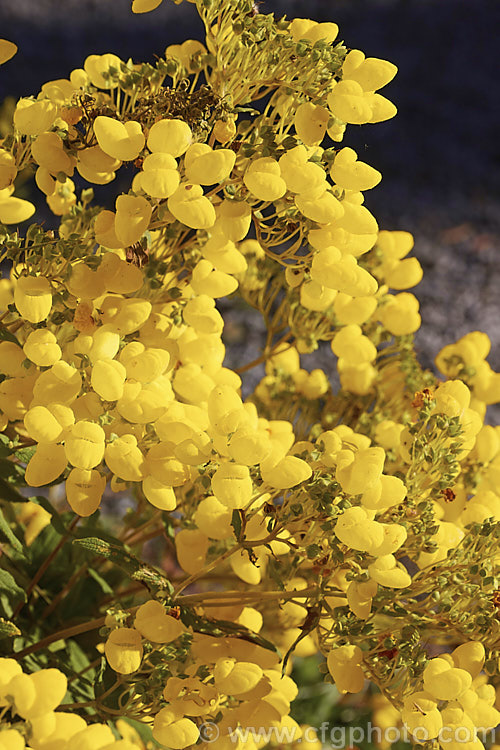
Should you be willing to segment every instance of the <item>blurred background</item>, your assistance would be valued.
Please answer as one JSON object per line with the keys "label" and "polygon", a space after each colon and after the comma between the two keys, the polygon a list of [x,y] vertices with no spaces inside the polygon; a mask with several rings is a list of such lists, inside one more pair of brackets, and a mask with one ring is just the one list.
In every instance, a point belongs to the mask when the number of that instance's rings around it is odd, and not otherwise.
{"label": "blurred background", "polygon": [[[397,104],[400,115],[387,123],[348,128],[344,143],[355,148],[360,157],[384,173],[383,183],[366,195],[366,203],[384,229],[406,229],[415,234],[415,251],[425,270],[424,281],[414,290],[420,300],[423,323],[416,340],[422,362],[430,367],[439,348],[469,331],[479,329],[486,331],[492,340],[491,366],[500,370],[500,204],[499,90],[496,29],[500,28],[500,4],[493,0],[270,0],[260,3],[261,12],[338,22],[345,45],[394,62],[400,68],[397,78],[382,92]],[[168,0],[150,14],[132,15],[129,0],[0,0],[0,35],[19,44],[19,54],[0,70],[0,99],[37,93],[44,81],[66,76],[90,54],[112,52],[125,59],[153,61],[170,44],[202,35],[202,28],[192,4],[175,5]]]}

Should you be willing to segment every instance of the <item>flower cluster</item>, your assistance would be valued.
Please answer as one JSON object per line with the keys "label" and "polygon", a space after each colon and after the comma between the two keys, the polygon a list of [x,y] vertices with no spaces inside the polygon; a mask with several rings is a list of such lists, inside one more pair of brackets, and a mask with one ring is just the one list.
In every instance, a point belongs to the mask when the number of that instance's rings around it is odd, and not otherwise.
{"label": "flower cluster", "polygon": [[[0,666],[0,748],[45,750],[144,747],[143,740],[121,717],[138,722],[148,742],[177,749],[210,746],[202,727],[216,726],[219,748],[235,746],[234,730],[263,726],[303,731],[289,714],[298,689],[290,674],[294,658],[324,654],[324,672],[342,694],[364,691],[369,679],[375,722],[403,722],[417,742],[437,739],[442,726],[494,727],[500,718],[494,704],[498,665],[500,430],[485,422],[487,406],[500,400],[500,375],[488,365],[489,339],[476,331],[440,351],[435,364],[445,380],[419,367],[412,340],[421,323],[418,300],[411,292],[423,276],[409,232],[380,230],[362,195],[379,183],[382,175],[342,142],[347,125],[383,122],[396,114],[395,106],[379,92],[396,74],[395,65],[337,43],[337,24],[259,14],[249,0],[196,0],[207,38],[169,46],[154,65],[122,61],[115,54],[91,55],[68,78],[47,82],[36,97],[21,98],[14,109],[12,131],[0,143],[0,235],[4,273],[0,283],[0,532],[4,541],[0,630],[7,653]],[[225,305],[242,304],[262,314],[267,329],[261,357],[234,370],[226,366]],[[58,229],[36,223],[17,231],[36,211],[32,202],[16,196],[16,177],[32,172]],[[331,371],[308,368],[321,341],[331,349]],[[93,186],[117,184],[111,206],[95,205]],[[134,13],[153,11],[162,0],[133,0]],[[8,62],[16,46],[0,40],[0,62]],[[238,739],[239,749],[256,750],[268,741]],[[262,377],[244,374],[264,363]],[[75,606],[81,591],[85,615]]]}
{"label": "flower cluster", "polygon": [[5,750],[23,750],[27,747],[40,750],[56,747],[65,750],[72,748],[97,748],[101,750],[137,750],[144,747],[139,737],[129,725],[122,721],[116,722],[122,738],[118,739],[107,724],[87,724],[83,718],[73,712],[57,711],[58,707],[64,708],[63,700],[67,689],[67,678],[60,670],[53,668],[40,670],[32,674],[26,674],[15,659],[7,658],[0,658],[0,706],[4,715],[8,712],[12,721],[11,728],[0,729],[0,749]]}

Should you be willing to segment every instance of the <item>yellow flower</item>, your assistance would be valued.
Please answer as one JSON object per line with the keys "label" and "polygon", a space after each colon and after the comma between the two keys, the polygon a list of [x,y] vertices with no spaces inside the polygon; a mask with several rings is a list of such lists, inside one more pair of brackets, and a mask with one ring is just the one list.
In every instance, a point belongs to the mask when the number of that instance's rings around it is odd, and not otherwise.
{"label": "yellow flower", "polygon": [[[104,401],[116,401],[122,397],[126,375],[126,369],[119,361],[108,358],[104,358],[98,360],[92,367],[91,383],[94,390]],[[92,468],[90,467],[81,467],[84,468]]]}
{"label": "yellow flower", "polygon": [[147,471],[145,458],[138,446],[136,437],[131,434],[125,434],[108,444],[105,449],[104,459],[109,469],[117,476],[125,481],[141,481],[146,475]]}
{"label": "yellow flower", "polygon": [[38,445],[34,454],[27,464],[25,476],[26,482],[30,487],[39,487],[49,484],[58,478],[66,468],[67,462],[65,451],[63,446],[52,443],[42,443]]}
{"label": "yellow flower", "polygon": [[157,8],[161,4],[162,0],[133,0],[132,5],[132,12],[139,14],[140,13],[146,13],[151,11]]}
{"label": "yellow flower", "polygon": [[251,225],[252,213],[250,206],[245,202],[225,199],[217,206],[216,211],[217,215],[216,228],[225,237],[229,240],[235,242],[245,239]]}
{"label": "yellow flower", "polygon": [[195,744],[199,736],[199,730],[195,723],[191,720],[182,716],[167,707],[161,709],[156,715],[154,719],[153,734],[154,739],[174,750],[181,750]]}
{"label": "yellow flower", "polygon": [[307,191],[295,196],[295,203],[299,211],[307,218],[320,224],[327,224],[335,222],[343,216],[344,212],[344,206],[330,191],[326,190],[318,197],[311,196]]}
{"label": "yellow flower", "polygon": [[116,200],[115,232],[118,239],[126,246],[132,245],[139,241],[141,237],[148,227],[151,219],[152,212],[152,208],[146,199],[140,196],[121,195]]}
{"label": "yellow flower", "polygon": [[482,670],[485,659],[485,649],[483,645],[480,641],[469,641],[455,648],[451,654],[453,661],[457,667],[470,673],[472,678],[476,678]]}
{"label": "yellow flower", "polygon": [[214,298],[224,297],[235,291],[238,287],[238,281],[232,276],[221,271],[216,270],[212,263],[205,259],[201,259],[197,264],[193,270],[191,281],[191,287],[196,294],[206,294]]}
{"label": "yellow flower", "polygon": [[32,144],[32,155],[36,163],[53,175],[63,172],[69,176],[73,176],[75,161],[64,149],[63,142],[61,138],[55,132],[46,132],[39,134]]}
{"label": "yellow flower", "polygon": [[192,140],[192,133],[190,128],[183,120],[177,119],[162,119],[153,124],[149,132],[147,143],[148,148],[153,152],[159,152],[169,154],[174,157],[178,157],[186,152]]}
{"label": "yellow flower", "polygon": [[85,517],[92,515],[99,507],[106,484],[106,478],[97,471],[93,469],[74,468],[69,474],[65,484],[67,501],[73,511],[80,516]]}
{"label": "yellow flower", "polygon": [[362,161],[358,161],[358,156],[354,150],[346,147],[340,150],[336,155],[330,173],[332,180],[346,190],[362,191],[370,189],[376,186],[382,178],[382,175],[375,169]]}
{"label": "yellow flower", "polygon": [[88,470],[92,469],[102,461],[104,455],[105,445],[105,432],[98,424],[88,421],[79,421],[68,429],[65,438],[65,450],[68,461],[75,467],[84,470]]}
{"label": "yellow flower", "polygon": [[419,304],[414,294],[403,292],[397,295],[387,295],[384,305],[378,309],[378,317],[384,327],[391,333],[396,336],[401,336],[413,333],[420,327],[421,319],[419,312]]}
{"label": "yellow flower", "polygon": [[360,84],[353,80],[346,79],[341,81],[335,85],[332,92],[328,96],[328,105],[334,116],[346,123],[355,124],[361,124],[369,122],[372,116],[372,108],[370,105],[369,100]]}
{"label": "yellow flower", "polygon": [[50,282],[46,277],[40,276],[23,276],[18,279],[14,293],[14,301],[19,314],[26,320],[33,323],[38,323],[46,319],[50,312],[52,305],[52,292]]}
{"label": "yellow flower", "polygon": [[213,493],[218,500],[225,506],[232,509],[243,508],[249,504],[253,493],[253,486],[248,467],[246,465],[242,465],[231,462],[226,462],[221,464],[212,477],[211,484]]}
{"label": "yellow flower", "polygon": [[373,447],[354,452],[350,450],[343,450],[338,454],[336,477],[345,492],[355,495],[370,489],[377,481],[381,476],[384,464],[385,457],[385,453],[383,449],[379,447]]}
{"label": "yellow flower", "polygon": [[439,657],[436,657],[428,662],[423,673],[423,679],[424,689],[437,700],[455,700],[472,685],[472,681],[471,675],[467,671],[450,665],[448,661]]}
{"label": "yellow flower", "polygon": [[70,408],[62,404],[51,403],[46,406],[37,405],[28,410],[24,416],[24,423],[27,431],[31,438],[35,440],[39,443],[56,443],[62,440],[65,432],[74,422],[74,414]]}
{"label": "yellow flower", "polygon": [[16,54],[18,49],[16,44],[12,42],[2,38],[0,41],[0,66],[9,60]]}
{"label": "yellow flower", "polygon": [[61,702],[66,694],[67,686],[67,678],[60,670],[52,668],[48,669],[42,669],[30,675],[20,674],[14,677],[9,684],[9,693],[13,696],[15,708],[18,714],[26,719],[31,720],[53,711]]}
{"label": "yellow flower", "polygon": [[282,178],[279,163],[270,157],[261,157],[250,162],[243,179],[245,185],[253,196],[259,200],[264,201],[273,201],[282,197],[286,191],[286,183]]}
{"label": "yellow flower", "polygon": [[[391,588],[405,588],[411,584],[411,577],[405,569],[401,565],[397,563],[396,559],[391,553],[381,554],[376,561],[368,566],[368,571],[370,575],[371,579],[383,586]],[[403,528],[399,528],[404,532]]]}
{"label": "yellow flower", "polygon": [[143,170],[134,178],[132,186],[134,190],[141,189],[153,198],[169,198],[177,189],[180,182],[180,177],[174,157],[169,154],[161,152],[151,154],[144,159],[143,166]]}
{"label": "yellow flower", "polygon": [[224,505],[214,496],[210,496],[201,500],[197,507],[194,516],[194,520],[199,529],[213,539],[226,539],[231,537],[233,533],[233,529],[231,525],[232,514],[231,510]]}
{"label": "yellow flower", "polygon": [[405,699],[401,715],[404,723],[417,742],[422,742],[436,738],[443,726],[443,720],[435,699],[425,691],[419,691],[408,695]]}
{"label": "yellow flower", "polygon": [[186,152],[184,161],[186,172],[186,176],[189,182],[202,185],[208,185],[219,184],[229,177],[234,166],[236,158],[236,153],[230,149],[218,149],[214,150],[207,144],[196,143],[191,145]]}
{"label": "yellow flower", "polygon": [[104,152],[100,146],[96,145],[79,151],[76,167],[80,175],[88,181],[97,184],[106,184],[112,181],[115,177],[115,172],[121,165],[121,160],[115,158]]}
{"label": "yellow flower", "polygon": [[336,39],[339,30],[337,24],[329,22],[319,23],[310,19],[298,18],[294,18],[290,24],[289,30],[294,41],[298,42],[303,39],[309,40],[314,45],[317,41],[322,40],[330,44]]}
{"label": "yellow flower", "polygon": [[94,131],[98,144],[103,152],[113,159],[121,161],[131,161],[135,160],[144,147],[145,139],[140,123],[132,120],[123,123],[107,116],[100,115],[94,119],[93,125]]}
{"label": "yellow flower", "polygon": [[293,487],[312,477],[312,469],[305,461],[295,456],[286,456],[274,466],[269,467],[265,465],[261,466],[261,475],[264,482],[272,487],[276,489],[285,489]]}
{"label": "yellow flower", "polygon": [[210,200],[203,195],[203,190],[200,185],[189,183],[182,183],[172,195],[168,199],[167,204],[169,210],[176,219],[189,228],[198,229],[207,229],[214,225],[216,217],[215,210]]}
{"label": "yellow flower", "polygon": [[168,486],[151,476],[147,476],[142,483],[142,490],[146,498],[153,506],[162,510],[169,511],[175,510],[177,502],[175,494],[172,487]]}
{"label": "yellow flower", "polygon": [[320,165],[308,160],[310,155],[308,150],[304,145],[299,145],[288,151],[279,159],[279,164],[281,172],[281,176],[285,181],[288,190],[292,192],[301,194],[306,193],[310,196],[319,196],[327,189],[328,185],[325,172]]}
{"label": "yellow flower", "polygon": [[120,71],[122,62],[117,56],[111,53],[107,53],[102,55],[91,55],[87,57],[84,63],[84,69],[88,76],[91,83],[98,88],[106,89],[115,88],[119,85],[116,76]]}
{"label": "yellow flower", "polygon": [[218,659],[214,667],[214,683],[218,690],[229,695],[237,695],[242,693],[246,693],[256,686],[263,676],[263,670],[256,664],[241,661],[237,661],[233,658],[223,658]]}
{"label": "yellow flower", "polygon": [[334,648],[330,651],[327,657],[327,663],[328,669],[334,680],[337,689],[342,693],[356,693],[363,689],[365,676],[361,666],[363,662],[363,657],[361,649],[357,646],[349,644]]}
{"label": "yellow flower", "polygon": [[242,252],[238,249],[233,241],[228,239],[223,235],[215,232],[205,244],[202,249],[203,256],[212,263],[217,270],[230,274],[236,274],[243,273],[247,268],[247,262]]}
{"label": "yellow flower", "polygon": [[104,648],[106,658],[111,668],[115,671],[121,674],[130,674],[138,670],[142,661],[143,649],[141,635],[137,629],[121,627],[111,631]]}
{"label": "yellow flower", "polygon": [[17,518],[25,525],[24,537],[26,545],[30,546],[42,530],[51,523],[52,515],[42,507],[36,503],[32,502],[26,502],[22,504]]}
{"label": "yellow flower", "polygon": [[140,632],[143,637],[155,643],[169,643],[177,639],[185,630],[184,624],[167,613],[160,602],[154,600],[150,600],[138,608],[134,622],[134,628]]}
{"label": "yellow flower", "polygon": [[175,545],[177,557],[179,564],[187,573],[192,574],[202,570],[205,564],[206,556],[208,549],[208,538],[203,531],[196,529],[182,529],[175,535]]}
{"label": "yellow flower", "polygon": [[41,99],[36,101],[26,98],[18,100],[13,119],[15,126],[20,133],[31,136],[38,135],[50,129],[57,115],[58,108],[55,104],[48,100]]}
{"label": "yellow flower", "polygon": [[12,185],[17,173],[16,161],[12,154],[4,149],[0,148],[0,191]]}
{"label": "yellow flower", "polygon": [[29,334],[23,347],[26,357],[40,367],[47,367],[51,366],[61,358],[62,354],[61,349],[57,342],[56,336],[50,331],[46,329],[37,329]]}
{"label": "yellow flower", "polygon": [[0,750],[25,750],[25,741],[23,735],[19,733],[16,729],[6,729],[0,732]]}
{"label": "yellow flower", "polygon": [[294,119],[294,124],[297,135],[306,145],[311,146],[320,144],[325,136],[330,115],[329,111],[325,108],[319,105],[315,105],[309,101],[300,105],[297,109]]}

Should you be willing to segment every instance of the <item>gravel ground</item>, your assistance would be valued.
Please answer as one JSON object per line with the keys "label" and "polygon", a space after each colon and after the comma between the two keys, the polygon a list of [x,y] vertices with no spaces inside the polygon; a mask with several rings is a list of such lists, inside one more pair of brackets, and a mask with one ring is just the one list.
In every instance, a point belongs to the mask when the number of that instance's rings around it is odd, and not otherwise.
{"label": "gravel ground", "polygon": [[[422,363],[430,367],[439,348],[471,330],[484,329],[492,339],[491,365],[500,370],[500,265],[497,261],[500,247],[500,154],[497,135],[498,109],[497,45],[494,30],[500,23],[500,4],[495,0],[378,0],[269,0],[261,5],[261,11],[338,21],[345,44],[397,63],[400,72],[384,93],[398,105],[399,116],[388,123],[359,129],[351,126],[345,142],[357,149],[359,156],[383,172],[384,182],[367,196],[366,203],[378,219],[381,228],[410,230],[415,236],[415,252],[425,269],[424,281],[414,290],[421,302],[422,327],[416,338]],[[7,0],[0,0],[0,34],[19,43],[19,56],[0,76],[0,96],[30,94],[46,80],[67,75],[72,68],[80,66],[88,54],[112,51],[125,58],[151,59],[168,44],[200,35],[200,26],[191,4],[177,6],[167,0],[155,12],[141,16],[131,14],[128,0]],[[260,331],[256,320],[237,310],[231,319],[231,361],[237,365],[258,355]],[[305,360],[308,369],[324,364],[322,352]]]}

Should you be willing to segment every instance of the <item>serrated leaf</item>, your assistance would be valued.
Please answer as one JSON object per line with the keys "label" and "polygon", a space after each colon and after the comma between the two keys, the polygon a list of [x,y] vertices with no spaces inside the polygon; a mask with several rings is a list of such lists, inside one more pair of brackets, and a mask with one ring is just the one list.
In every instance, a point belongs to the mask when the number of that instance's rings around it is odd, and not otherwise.
{"label": "serrated leaf", "polygon": [[231,524],[233,528],[236,540],[239,542],[242,538],[242,534],[244,526],[244,516],[241,510],[236,509],[232,511]]}
{"label": "serrated leaf", "polygon": [[0,638],[12,637],[21,635],[21,631],[11,622],[0,617]]}
{"label": "serrated leaf", "polygon": [[279,651],[273,643],[264,638],[259,634],[243,626],[230,621],[220,620],[208,617],[204,617],[197,615],[190,609],[181,608],[181,621],[188,627],[192,627],[194,631],[200,633],[217,637],[233,637],[250,642],[274,653],[279,654]]}
{"label": "serrated leaf", "polygon": [[17,459],[23,463],[28,463],[36,452],[36,446],[31,446],[29,447],[25,447],[14,451],[14,454]]}
{"label": "serrated leaf", "polygon": [[79,545],[97,555],[103,556],[123,569],[131,579],[144,582],[149,589],[154,591],[163,590],[173,593],[173,586],[163,573],[152,566],[144,563],[126,550],[124,545],[112,544],[98,537],[87,537],[73,540],[73,543]]}
{"label": "serrated leaf", "polygon": [[18,586],[14,578],[8,571],[4,570],[0,570],[0,590],[6,591],[9,596],[26,601],[26,594],[24,590]]}

